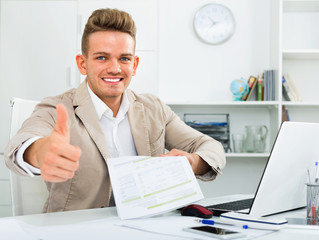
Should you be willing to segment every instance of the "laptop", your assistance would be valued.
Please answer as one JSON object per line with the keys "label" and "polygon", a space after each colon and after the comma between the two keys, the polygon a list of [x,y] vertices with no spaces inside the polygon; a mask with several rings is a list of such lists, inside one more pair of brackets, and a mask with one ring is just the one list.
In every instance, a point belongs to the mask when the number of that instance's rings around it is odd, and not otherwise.
{"label": "laptop", "polygon": [[[224,212],[231,211],[243,212],[255,216],[266,216],[304,207],[306,206],[306,188],[305,183],[309,182],[308,169],[314,169],[315,162],[319,160],[319,123],[287,122],[283,122],[279,130],[263,173],[256,192],[254,198],[228,203],[206,206],[210,210],[214,211],[218,215]],[[241,207],[236,207],[237,204],[242,202],[248,204]],[[229,208],[225,207],[227,204]]]}

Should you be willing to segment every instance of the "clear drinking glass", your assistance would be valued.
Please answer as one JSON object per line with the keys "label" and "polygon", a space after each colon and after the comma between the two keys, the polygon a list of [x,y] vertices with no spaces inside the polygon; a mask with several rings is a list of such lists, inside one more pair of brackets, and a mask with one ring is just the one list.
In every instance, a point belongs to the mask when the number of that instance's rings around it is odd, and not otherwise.
{"label": "clear drinking glass", "polygon": [[236,153],[240,153],[244,152],[244,143],[245,135],[243,134],[232,134],[233,148],[233,152]]}

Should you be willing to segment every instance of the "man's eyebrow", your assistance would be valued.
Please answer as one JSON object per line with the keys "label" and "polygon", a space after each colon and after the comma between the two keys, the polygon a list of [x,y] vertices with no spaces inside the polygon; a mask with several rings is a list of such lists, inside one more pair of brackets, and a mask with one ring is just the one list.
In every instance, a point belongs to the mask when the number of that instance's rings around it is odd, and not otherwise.
{"label": "man's eyebrow", "polygon": [[109,53],[105,52],[97,52],[93,53],[93,55],[111,55]]}
{"label": "man's eyebrow", "polygon": [[134,54],[130,53],[124,53],[120,55],[123,56],[132,56],[133,58]]}
{"label": "man's eyebrow", "polygon": [[[92,54],[95,55],[102,55],[109,56],[110,54],[106,52],[96,52]],[[119,56],[123,57],[124,56],[129,56],[133,57],[135,55],[131,53],[123,53]]]}

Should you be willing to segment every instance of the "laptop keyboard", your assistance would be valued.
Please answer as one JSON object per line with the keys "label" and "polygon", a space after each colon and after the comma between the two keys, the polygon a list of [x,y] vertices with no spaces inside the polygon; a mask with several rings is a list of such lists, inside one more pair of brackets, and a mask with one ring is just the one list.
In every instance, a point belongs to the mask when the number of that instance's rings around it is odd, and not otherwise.
{"label": "laptop keyboard", "polygon": [[246,199],[234,201],[218,204],[217,204],[206,206],[207,209],[216,213],[215,216],[225,212],[233,211],[237,211],[245,209],[249,209],[252,205],[254,198],[248,198],[250,199]]}

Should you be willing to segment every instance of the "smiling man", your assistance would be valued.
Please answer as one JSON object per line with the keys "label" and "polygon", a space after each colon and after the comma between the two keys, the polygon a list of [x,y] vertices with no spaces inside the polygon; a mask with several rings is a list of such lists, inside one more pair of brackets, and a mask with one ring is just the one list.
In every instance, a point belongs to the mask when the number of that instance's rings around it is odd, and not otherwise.
{"label": "smiling man", "polygon": [[89,44],[88,51],[83,53],[83,55],[78,55],[76,59],[79,70],[82,75],[87,75],[88,84],[90,88],[106,105],[110,107],[113,112],[113,117],[116,117],[119,108],[121,103],[122,95],[124,93],[130,82],[133,75],[135,75],[139,60],[138,56],[135,56],[135,41],[129,34],[118,31],[98,31],[89,35]]}
{"label": "smiling man", "polygon": [[[23,125],[18,134],[11,139],[7,146],[5,156],[7,166],[16,173],[29,176],[40,175],[47,184],[49,196],[44,208],[44,212],[62,211],[103,207],[114,205],[111,185],[107,168],[107,159],[112,157],[144,155],[153,156],[186,156],[198,178],[208,181],[213,180],[225,165],[225,156],[223,147],[219,142],[189,127],[166,105],[161,102],[156,96],[149,94],[137,94],[127,88],[139,65],[139,58],[135,54],[135,40],[136,28],[133,20],[128,13],[114,9],[100,9],[93,12],[86,24],[82,38],[82,54],[76,55],[76,61],[80,73],[87,76],[85,81],[76,89],[72,89],[58,96],[46,98],[36,107],[32,115]],[[165,154],[165,149],[170,150]]]}

